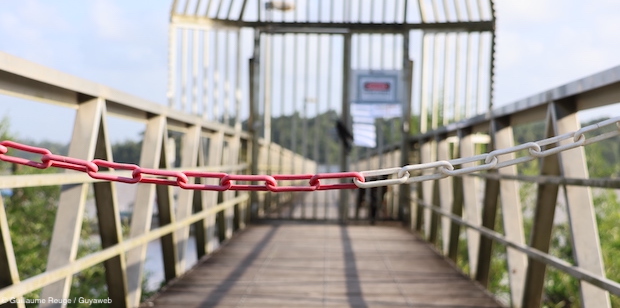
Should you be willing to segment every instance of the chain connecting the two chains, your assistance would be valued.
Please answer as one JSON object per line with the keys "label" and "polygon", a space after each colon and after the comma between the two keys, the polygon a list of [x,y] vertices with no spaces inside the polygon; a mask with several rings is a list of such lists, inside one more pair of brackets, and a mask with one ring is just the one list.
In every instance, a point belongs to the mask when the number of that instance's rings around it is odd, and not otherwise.
{"label": "chain connecting the two chains", "polygon": [[[185,189],[219,191],[233,190],[240,191],[261,191],[282,192],[366,188],[419,182],[440,179],[451,176],[457,176],[482,171],[506,167],[544,157],[620,135],[620,116],[581,128],[577,131],[533,142],[529,142],[509,148],[495,150],[488,153],[445,161],[445,160],[399,167],[358,172],[344,172],[294,175],[234,175],[225,173],[192,171],[175,171],[143,168],[133,164],[119,163],[97,159],[90,161],[53,154],[48,150],[11,141],[0,141],[0,160],[12,163],[43,169],[51,167],[69,169],[86,173],[93,179],[126,183],[145,183],[175,186]],[[25,152],[41,155],[40,162],[6,154],[11,148]],[[499,156],[518,152],[528,150],[528,155],[500,162]],[[586,139],[586,134],[614,124],[618,128]],[[131,171],[131,177],[125,177],[108,172],[100,173],[100,168]],[[277,181],[304,181],[308,181],[308,186],[279,186]],[[210,179],[219,180],[217,185],[194,183],[190,178]],[[321,183],[321,179],[352,179],[351,183]],[[385,179],[367,182],[365,178],[381,176]],[[460,168],[456,167],[481,161],[481,164]],[[261,182],[264,184],[238,184],[237,182]]]}

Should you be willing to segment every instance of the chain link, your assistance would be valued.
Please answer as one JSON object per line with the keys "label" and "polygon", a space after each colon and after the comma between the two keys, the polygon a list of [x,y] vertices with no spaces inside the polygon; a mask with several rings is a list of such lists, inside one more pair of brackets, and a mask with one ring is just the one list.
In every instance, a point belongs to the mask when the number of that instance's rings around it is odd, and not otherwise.
{"label": "chain link", "polygon": [[[213,172],[183,171],[175,171],[143,168],[133,164],[119,163],[97,159],[90,161],[53,154],[47,149],[22,144],[12,141],[0,141],[0,160],[7,162],[43,169],[53,167],[73,170],[86,173],[93,179],[126,183],[145,183],[174,186],[186,189],[216,191],[260,191],[283,192],[367,188],[442,179],[451,176],[459,176],[471,173],[507,167],[594,143],[620,135],[620,117],[615,117],[580,129],[574,132],[522,144],[510,148],[494,150],[488,153],[467,157],[398,167],[357,172],[343,172],[293,175],[235,175]],[[40,162],[6,154],[11,149],[41,155]],[[131,171],[131,177],[125,177],[112,173],[101,173],[100,168]],[[308,186],[279,186],[277,181],[308,181]],[[586,134],[615,124],[616,129],[587,138]],[[525,151],[529,154],[500,162],[499,156]],[[219,180],[217,185],[197,183],[192,179]],[[340,179],[341,183],[320,183],[324,179]],[[261,182],[264,184],[238,184],[237,182]],[[463,164],[479,163],[473,166],[461,167]],[[379,177],[379,180],[367,181],[365,179]],[[349,183],[341,180],[352,179]]]}
{"label": "chain link", "polygon": [[[371,170],[360,172],[366,176],[375,175],[394,176],[393,179],[373,181],[362,184],[354,181],[360,188],[366,188],[405,183],[413,183],[431,180],[436,180],[451,176],[458,176],[483,171],[502,168],[544,157],[614,137],[620,135],[620,117],[615,117],[595,124],[584,127],[577,131],[556,136],[534,142],[530,142],[504,149],[495,150],[488,153],[445,161],[445,160],[406,166],[399,168],[394,168]],[[523,156],[500,162],[498,158],[500,156],[518,152],[528,150],[529,155]],[[602,133],[587,139],[585,134],[589,133],[610,125],[615,125],[616,129],[608,132]],[[458,168],[455,166],[482,161],[481,164],[468,167]],[[411,171],[416,171],[423,175],[411,176]],[[559,144],[566,140],[570,140],[569,144]],[[543,150],[546,146],[556,146]]]}

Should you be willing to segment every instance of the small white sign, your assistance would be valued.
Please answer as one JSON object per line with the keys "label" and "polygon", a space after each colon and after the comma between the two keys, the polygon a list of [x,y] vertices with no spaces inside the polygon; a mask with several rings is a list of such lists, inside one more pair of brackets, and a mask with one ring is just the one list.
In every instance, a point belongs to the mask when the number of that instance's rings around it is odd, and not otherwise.
{"label": "small white sign", "polygon": [[355,70],[353,73],[353,82],[354,88],[352,92],[352,102],[360,104],[400,104],[401,88],[400,86],[401,74],[400,70],[382,70],[378,71],[360,70]]}

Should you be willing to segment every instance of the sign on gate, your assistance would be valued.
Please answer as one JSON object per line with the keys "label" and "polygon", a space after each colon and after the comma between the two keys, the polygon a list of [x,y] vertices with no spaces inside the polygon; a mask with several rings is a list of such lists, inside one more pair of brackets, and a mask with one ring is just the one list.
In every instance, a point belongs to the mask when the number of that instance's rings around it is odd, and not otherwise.
{"label": "sign on gate", "polygon": [[368,70],[352,70],[351,91],[352,95],[351,114],[353,118],[353,132],[355,145],[366,147],[376,147],[376,130],[374,122],[376,118],[389,118],[400,117],[402,114],[402,94],[401,70],[380,70],[376,71]]}

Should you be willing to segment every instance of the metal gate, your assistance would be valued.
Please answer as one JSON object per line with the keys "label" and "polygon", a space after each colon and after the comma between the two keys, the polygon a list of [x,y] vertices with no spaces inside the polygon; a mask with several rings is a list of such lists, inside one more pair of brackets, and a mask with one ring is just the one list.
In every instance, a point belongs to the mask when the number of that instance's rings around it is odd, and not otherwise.
{"label": "metal gate", "polygon": [[[203,115],[204,119],[243,127],[254,133],[251,172],[255,174],[309,174],[353,170],[357,171],[406,165],[417,159],[409,155],[409,136],[487,111],[492,103],[492,85],[495,19],[492,1],[386,0],[302,0],[280,1],[254,0],[186,0],[174,2],[171,13],[170,34],[170,70],[169,101],[171,106]],[[401,71],[403,90],[401,116],[376,120],[376,147],[359,147],[345,135],[353,132],[351,109],[351,77],[355,70],[377,71],[396,70]],[[296,219],[345,220],[357,217],[351,190],[338,192],[315,192],[292,195],[278,194],[255,195],[255,217]],[[387,195],[386,218],[404,218],[408,209],[409,187],[399,186]],[[401,148],[396,154],[382,155],[393,148]],[[295,153],[308,159],[302,162],[293,159]]]}

